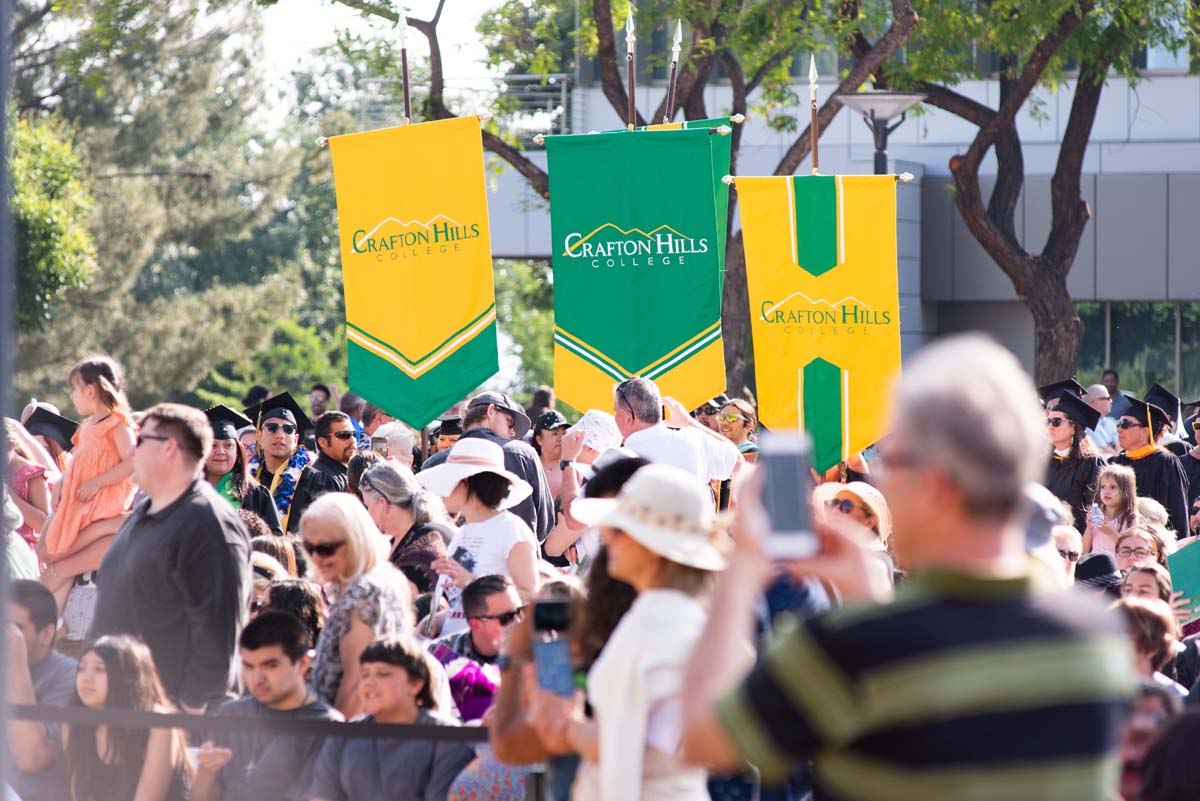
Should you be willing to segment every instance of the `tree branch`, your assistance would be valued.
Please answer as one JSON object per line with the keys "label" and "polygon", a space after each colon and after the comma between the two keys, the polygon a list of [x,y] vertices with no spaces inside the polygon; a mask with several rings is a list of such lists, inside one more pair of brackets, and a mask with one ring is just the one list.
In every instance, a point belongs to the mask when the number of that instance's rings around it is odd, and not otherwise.
{"label": "tree branch", "polygon": [[991,122],[996,117],[996,111],[981,103],[944,86],[930,83],[923,83],[920,87],[920,91],[928,96],[926,102],[932,105],[962,118],[981,128]]}
{"label": "tree branch", "polygon": [[[919,19],[909,0],[892,0],[893,23],[885,34],[863,58],[859,58],[847,76],[838,85],[837,92],[850,92],[856,90],[906,42]],[[774,171],[774,175],[792,175],[811,150],[811,123],[791,145]],[[818,110],[818,136],[828,127],[842,106],[832,94]]]}
{"label": "tree branch", "polygon": [[24,34],[27,30],[38,23],[51,12],[54,4],[52,0],[32,11],[24,17],[14,22],[10,35],[11,52],[16,52]]}
{"label": "tree branch", "polygon": [[[618,66],[615,37],[610,0],[594,0],[592,7],[598,38],[598,56],[602,89],[605,95],[622,120],[626,118],[628,111],[628,95]],[[637,126],[644,126],[646,122],[635,108],[634,113],[636,119],[632,122]]]}

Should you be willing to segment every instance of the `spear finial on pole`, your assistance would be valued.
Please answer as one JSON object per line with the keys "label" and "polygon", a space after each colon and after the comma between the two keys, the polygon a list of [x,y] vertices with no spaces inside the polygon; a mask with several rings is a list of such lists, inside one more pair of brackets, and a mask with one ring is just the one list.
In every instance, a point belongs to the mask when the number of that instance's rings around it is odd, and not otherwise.
{"label": "spear finial on pole", "polygon": [[809,80],[811,107],[810,137],[811,141],[812,165],[812,175],[819,175],[818,126],[818,113],[817,98],[818,76],[815,60],[815,54],[810,55]]}
{"label": "spear finial on pole", "polygon": [[665,113],[662,121],[664,124],[669,123],[674,113],[678,63],[682,44],[682,20],[678,18],[674,36],[671,58],[667,101]]}
{"label": "spear finial on pole", "polygon": [[635,92],[635,49],[636,37],[634,15],[634,4],[630,2],[627,10],[626,31],[628,98],[628,117],[627,124],[628,130],[634,130],[636,123]]}
{"label": "spear finial on pole", "polygon": [[402,5],[398,13],[397,22],[399,29],[399,35],[401,55],[403,97],[404,105],[404,124],[410,124],[412,120],[412,114],[409,71],[407,60],[407,27],[406,10]]}

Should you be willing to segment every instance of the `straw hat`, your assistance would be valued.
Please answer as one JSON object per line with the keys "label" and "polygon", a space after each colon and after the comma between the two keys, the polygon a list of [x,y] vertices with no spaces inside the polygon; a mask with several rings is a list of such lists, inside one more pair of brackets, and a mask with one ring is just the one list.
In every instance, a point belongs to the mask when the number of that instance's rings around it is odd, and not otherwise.
{"label": "straw hat", "polygon": [[826,502],[833,500],[841,491],[847,491],[858,497],[876,519],[880,540],[887,541],[892,533],[892,520],[885,498],[877,488],[864,482],[856,481],[847,483],[828,482],[817,485],[813,491],[812,505],[824,514]]}
{"label": "straw hat", "polygon": [[493,473],[510,481],[510,491],[500,504],[499,509],[507,509],[520,503],[532,494],[532,487],[516,474],[506,470],[503,449],[497,444],[481,438],[473,437],[459,440],[450,450],[447,459],[442,463],[417,474],[418,481],[426,488],[443,498],[451,495],[459,483],[468,477],[482,473]]}
{"label": "straw hat", "polygon": [[704,570],[722,570],[727,562],[714,542],[715,515],[709,490],[690,473],[670,465],[648,465],[636,471],[624,486],[616,499],[578,499],[571,504],[571,515],[586,525],[619,528],[643,546],[670,561]]}

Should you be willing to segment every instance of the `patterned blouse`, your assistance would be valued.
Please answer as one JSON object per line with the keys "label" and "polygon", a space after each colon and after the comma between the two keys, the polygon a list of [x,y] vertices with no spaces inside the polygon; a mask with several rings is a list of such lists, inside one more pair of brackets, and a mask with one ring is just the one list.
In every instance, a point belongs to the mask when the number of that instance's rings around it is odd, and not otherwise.
{"label": "patterned blouse", "polygon": [[341,638],[350,631],[352,615],[356,616],[374,631],[376,637],[401,635],[411,630],[411,601],[405,576],[389,563],[384,562],[339,588],[328,587],[331,605],[327,622],[318,639],[310,678],[312,689],[320,698],[331,706],[335,705],[343,674],[341,651]]}

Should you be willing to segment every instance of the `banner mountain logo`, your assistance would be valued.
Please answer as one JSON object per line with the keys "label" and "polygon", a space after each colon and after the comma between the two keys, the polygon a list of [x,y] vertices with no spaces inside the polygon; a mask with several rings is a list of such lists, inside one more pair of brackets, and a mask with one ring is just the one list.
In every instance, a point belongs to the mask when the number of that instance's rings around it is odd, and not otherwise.
{"label": "banner mountain logo", "polygon": [[[403,221],[393,217],[387,217],[370,229],[358,229],[352,234],[351,242],[353,251],[358,254],[374,254],[377,261],[427,256],[457,252],[459,243],[479,237],[480,227],[479,223],[462,224],[443,214],[438,214],[424,222],[414,219]],[[392,224],[400,229],[390,233],[380,233]]]}
{"label": "banner mountain logo", "polygon": [[[779,302],[764,300],[760,306],[760,317],[762,321],[771,324],[810,326],[847,326],[846,333],[853,333],[853,326],[868,326],[891,325],[893,316],[889,310],[877,311],[852,295],[833,303],[821,298],[814,299],[802,292],[795,292]],[[791,303],[797,299],[806,301],[810,308],[797,308],[798,304]]]}
{"label": "banner mountain logo", "polygon": [[665,224],[647,231],[636,227],[625,229],[613,223],[604,223],[586,234],[571,232],[564,237],[563,257],[588,259],[592,268],[609,267],[634,267],[683,264],[685,255],[707,254],[711,248],[707,239],[690,237]]}

